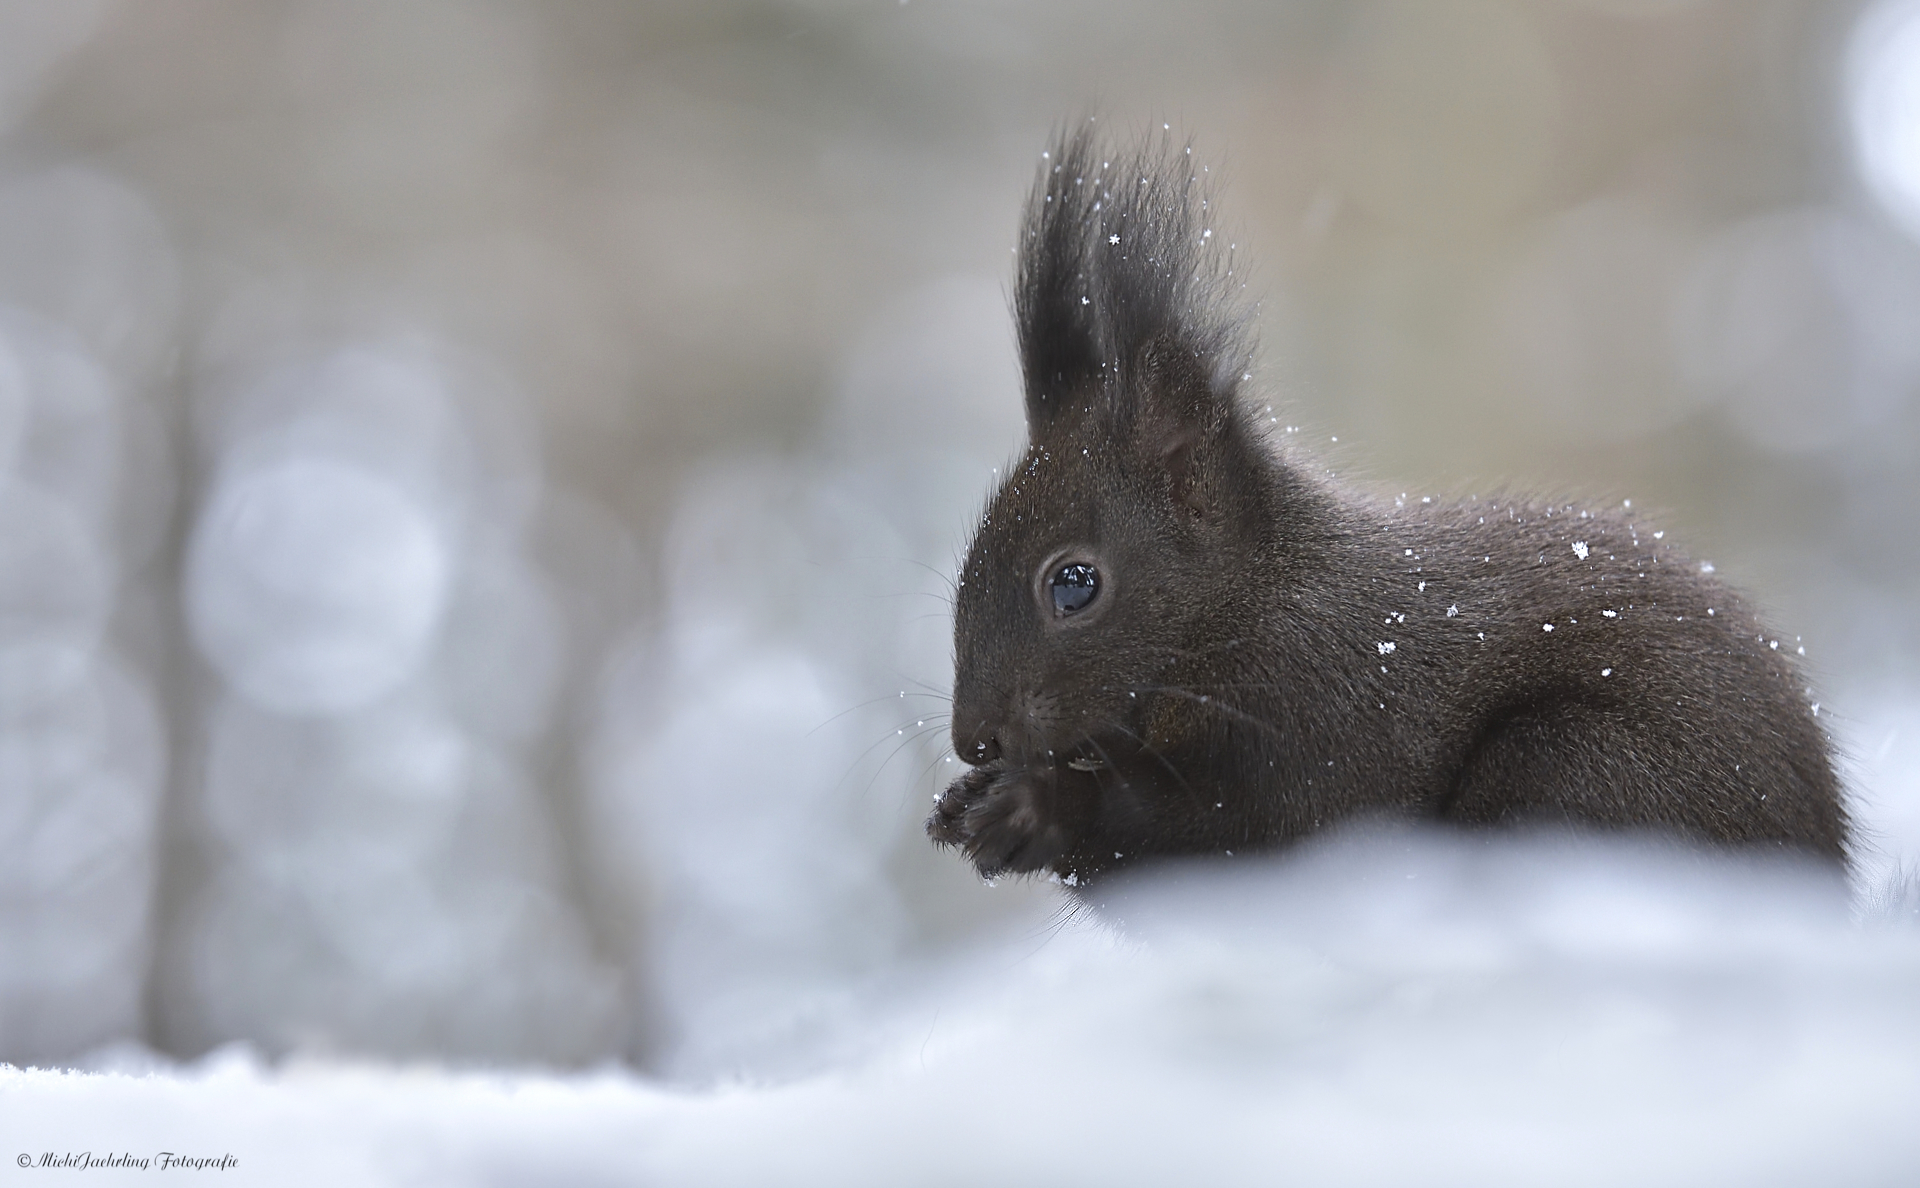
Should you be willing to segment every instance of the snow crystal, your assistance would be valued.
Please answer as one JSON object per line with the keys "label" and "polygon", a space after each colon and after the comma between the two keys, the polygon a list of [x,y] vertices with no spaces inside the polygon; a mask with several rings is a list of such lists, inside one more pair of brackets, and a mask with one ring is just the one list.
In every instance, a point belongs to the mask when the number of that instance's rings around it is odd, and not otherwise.
{"label": "snow crystal", "polygon": [[1456,604],[1448,606],[1446,613],[1447,617],[1455,617],[1459,614],[1459,609]]}
{"label": "snow crystal", "polygon": [[1601,675],[1604,677],[1610,676],[1613,670],[1610,666],[1601,670]]}
{"label": "snow crystal", "polygon": [[1392,641],[1376,643],[1377,650],[1380,655],[1392,654],[1396,649],[1396,643]]}
{"label": "snow crystal", "polygon": [[1603,617],[1612,618],[1618,617],[1617,611],[1612,610],[1603,610],[1602,613]]}
{"label": "snow crystal", "polygon": [[1589,549],[1587,543],[1583,541],[1575,541],[1571,547],[1578,559],[1583,560],[1587,559],[1589,553]]}
{"label": "snow crystal", "polygon": [[1553,623],[1543,624],[1543,631],[1550,633],[1555,629]]}

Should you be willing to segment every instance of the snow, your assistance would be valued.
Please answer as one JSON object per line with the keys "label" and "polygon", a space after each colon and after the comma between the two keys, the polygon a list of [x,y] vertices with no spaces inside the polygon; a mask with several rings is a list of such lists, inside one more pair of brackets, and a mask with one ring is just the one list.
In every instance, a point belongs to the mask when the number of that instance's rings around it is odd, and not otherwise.
{"label": "snow", "polygon": [[1333,840],[1285,861],[1208,867],[1109,893],[1104,910],[989,944],[968,958],[873,983],[850,1034],[820,1044],[813,1068],[781,1080],[749,1076],[702,1086],[664,1084],[616,1067],[574,1073],[395,1067],[305,1056],[270,1066],[239,1046],[183,1067],[127,1051],[99,1055],[94,1073],[0,1069],[0,1135],[22,1155],[234,1158],[223,1184],[975,1184],[988,1182],[1146,1184],[1769,1184],[1894,1182],[1919,1172],[1920,930],[1911,916],[1856,922],[1837,882],[1812,870],[1589,842],[1469,842],[1393,834]]}

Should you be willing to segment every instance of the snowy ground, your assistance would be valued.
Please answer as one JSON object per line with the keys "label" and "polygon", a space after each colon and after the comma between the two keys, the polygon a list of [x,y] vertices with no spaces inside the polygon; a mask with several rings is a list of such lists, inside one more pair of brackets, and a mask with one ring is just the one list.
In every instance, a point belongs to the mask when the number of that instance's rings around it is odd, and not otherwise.
{"label": "snowy ground", "polygon": [[1115,892],[1098,922],[1089,914],[982,949],[965,962],[872,987],[837,1034],[790,1053],[787,1079],[674,1088],[613,1070],[580,1075],[499,1075],[294,1059],[272,1068],[236,1048],[196,1065],[139,1073],[135,1053],[100,1057],[134,1072],[0,1071],[0,1140],[10,1182],[31,1183],[55,1170],[13,1166],[45,1155],[234,1157],[234,1166],[182,1173],[260,1184],[1234,1184],[1893,1184],[1920,1180],[1920,922],[1895,910],[1870,918],[1818,872],[1584,843],[1517,845],[1395,836],[1337,841],[1280,866],[1201,871]]}

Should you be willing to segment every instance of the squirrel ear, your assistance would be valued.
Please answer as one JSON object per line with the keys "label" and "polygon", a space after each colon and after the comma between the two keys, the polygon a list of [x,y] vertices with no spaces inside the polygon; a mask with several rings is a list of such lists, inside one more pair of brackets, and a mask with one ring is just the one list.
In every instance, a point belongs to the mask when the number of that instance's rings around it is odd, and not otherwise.
{"label": "squirrel ear", "polygon": [[1024,383],[1029,434],[1034,441],[1043,438],[1069,406],[1084,402],[1106,379],[1103,361],[1110,353],[1102,338],[1100,280],[1091,258],[1093,237],[1098,229],[1095,162],[1090,133],[1083,131],[1061,137],[1046,156],[1025,210],[1018,275],[1013,300]]}
{"label": "squirrel ear", "polygon": [[1205,495],[1205,485],[1198,481],[1196,458],[1203,437],[1197,430],[1182,434],[1164,443],[1160,461],[1170,479],[1170,493],[1174,503],[1197,515],[1205,515],[1210,504]]}
{"label": "squirrel ear", "polygon": [[1172,477],[1177,499],[1192,504],[1210,441],[1231,424],[1236,368],[1222,363],[1246,357],[1247,318],[1237,303],[1229,244],[1222,252],[1212,228],[1211,200],[1192,156],[1169,139],[1128,150],[1097,149],[1090,120],[1059,135],[1043,159],[1026,207],[1014,301],[1030,441],[1039,442],[1062,433],[1062,425],[1090,416],[1109,430],[1116,444],[1131,442]]}
{"label": "squirrel ear", "polygon": [[1134,371],[1136,389],[1131,409],[1132,423],[1125,431],[1145,460],[1168,474],[1170,495],[1175,503],[1198,515],[1208,511],[1204,470],[1213,451],[1208,448],[1232,420],[1224,403],[1214,392],[1208,371],[1199,359],[1163,340],[1148,345]]}
{"label": "squirrel ear", "polygon": [[1035,442],[1044,440],[1052,428],[1064,418],[1066,409],[1089,384],[1073,385],[1065,374],[1056,373],[1051,383],[1029,383],[1026,390],[1025,408],[1029,439]]}

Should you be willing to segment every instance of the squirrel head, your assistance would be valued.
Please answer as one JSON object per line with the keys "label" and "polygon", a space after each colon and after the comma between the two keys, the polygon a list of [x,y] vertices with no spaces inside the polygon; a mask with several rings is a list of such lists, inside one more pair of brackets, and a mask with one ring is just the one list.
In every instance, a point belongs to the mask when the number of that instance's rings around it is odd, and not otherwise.
{"label": "squirrel head", "polygon": [[1238,587],[1246,559],[1270,529],[1264,448],[1236,393],[1251,355],[1229,249],[1214,232],[1212,200],[1199,166],[1169,141],[1123,153],[1102,150],[1086,127],[1057,137],[1027,202],[1014,304],[1024,382],[1028,446],[993,496],[973,536],[956,595],[953,745],[963,762],[1033,768],[1050,764],[1101,765],[1101,740],[1159,747],[1181,716],[1161,695],[1197,639],[1220,639],[1247,595]]}

